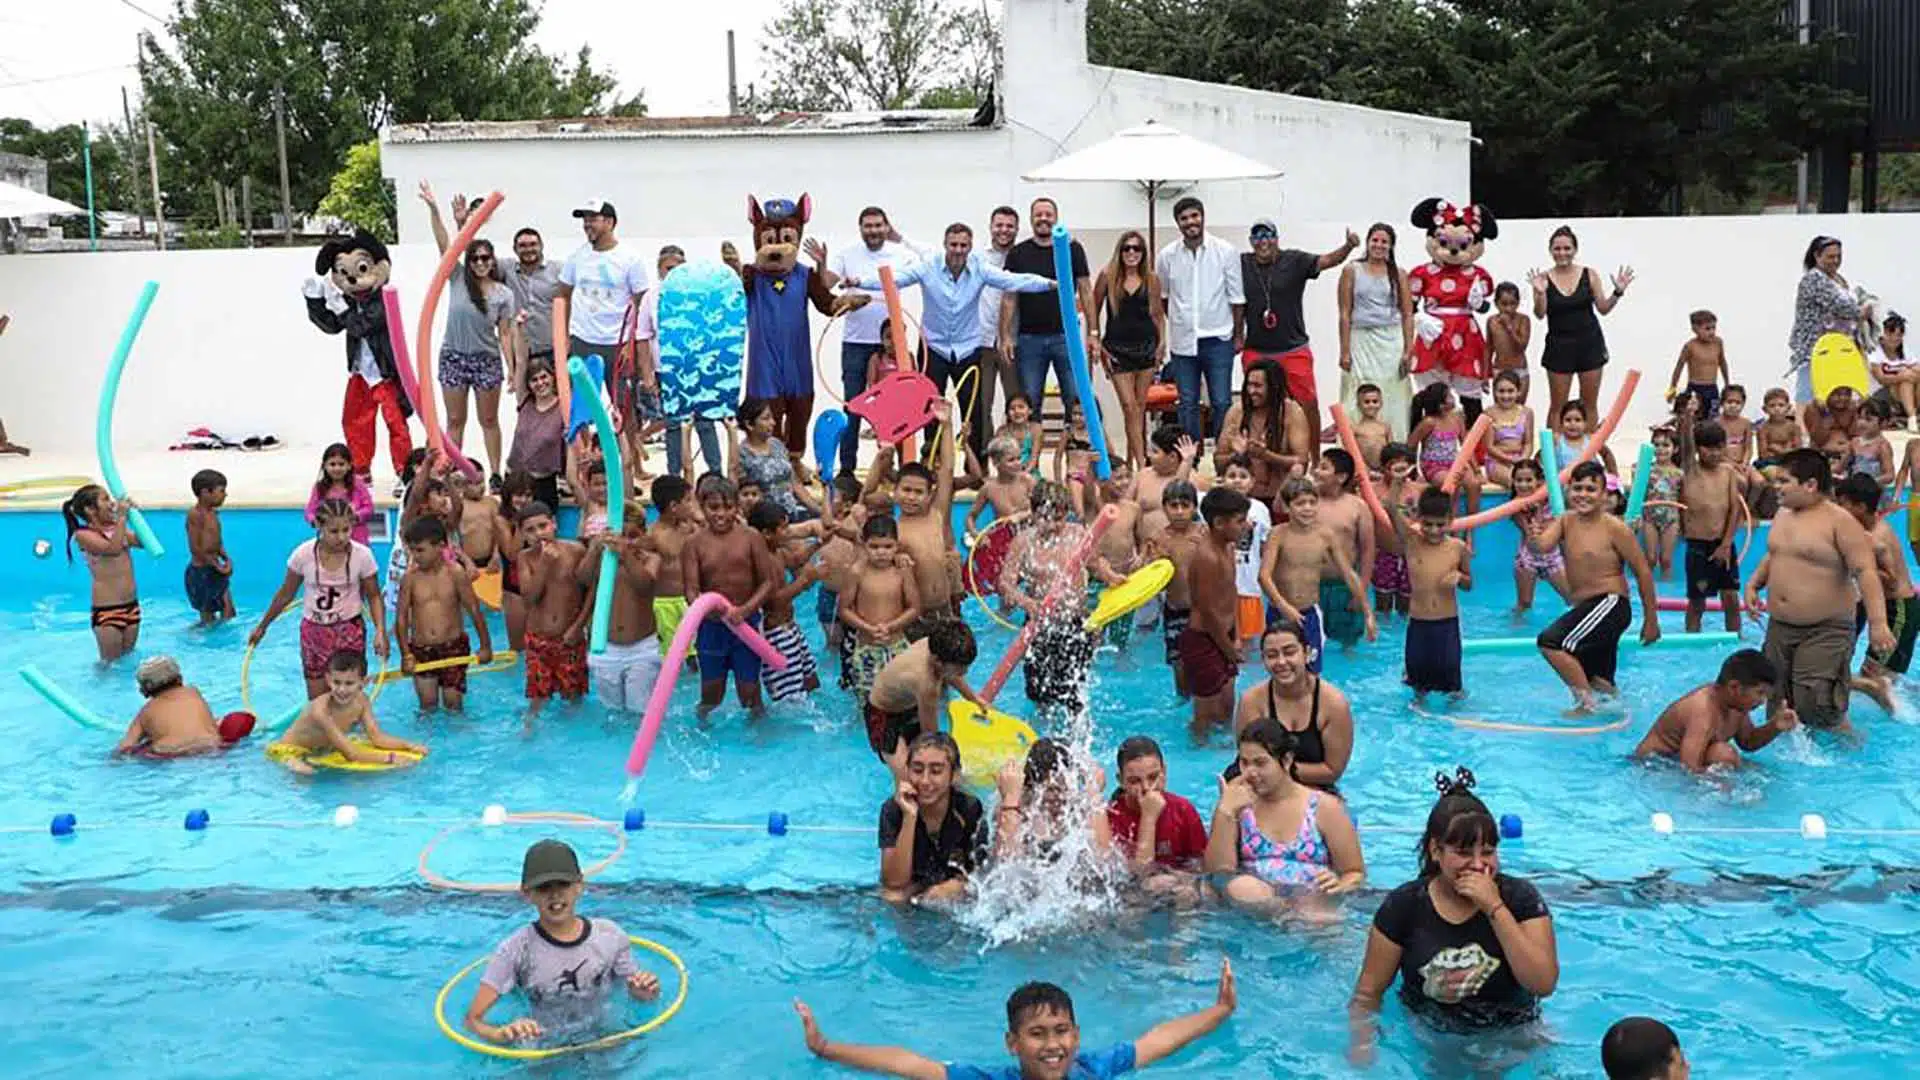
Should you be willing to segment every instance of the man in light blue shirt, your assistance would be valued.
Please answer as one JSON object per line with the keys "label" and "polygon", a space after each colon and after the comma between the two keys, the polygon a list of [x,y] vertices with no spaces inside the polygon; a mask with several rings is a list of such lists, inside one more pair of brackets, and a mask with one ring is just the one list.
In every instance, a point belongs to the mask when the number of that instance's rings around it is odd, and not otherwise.
{"label": "man in light blue shirt", "polygon": [[[983,406],[989,399],[979,390],[978,381],[995,377],[984,351],[980,315],[981,296],[988,288],[1011,292],[1045,292],[1054,289],[1053,280],[1035,274],[1007,272],[973,252],[973,232],[968,224],[950,224],[944,235],[944,260],[919,262],[894,274],[897,288],[920,285],[922,298],[922,324],[928,347],[926,374],[944,394],[950,378],[956,381],[969,369],[975,370],[975,385],[962,402],[973,440],[979,441],[978,455],[991,426],[990,414]],[[844,278],[841,283],[850,288],[875,288],[877,283]]]}

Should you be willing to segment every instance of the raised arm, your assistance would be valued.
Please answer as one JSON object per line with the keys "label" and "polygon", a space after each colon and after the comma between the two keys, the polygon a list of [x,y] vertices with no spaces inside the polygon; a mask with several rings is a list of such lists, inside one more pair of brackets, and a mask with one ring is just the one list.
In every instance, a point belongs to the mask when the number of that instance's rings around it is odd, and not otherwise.
{"label": "raised arm", "polygon": [[1343,245],[1318,256],[1317,262],[1319,271],[1324,272],[1344,263],[1360,243],[1358,235],[1348,228]]}
{"label": "raised arm", "polygon": [[436,197],[428,181],[422,179],[418,188],[419,197],[428,209],[431,225],[438,251],[444,254],[450,244],[450,237],[440,213]]}
{"label": "raised arm", "polygon": [[1175,1053],[1194,1041],[1216,1030],[1237,1008],[1237,990],[1229,960],[1223,958],[1220,979],[1215,1003],[1202,1010],[1161,1023],[1136,1040],[1133,1047],[1136,1068],[1145,1068]]}
{"label": "raised arm", "polygon": [[906,1049],[895,1047],[872,1046],[835,1042],[828,1039],[821,1033],[810,1009],[796,998],[794,1007],[802,1022],[805,1041],[810,1052],[825,1060],[852,1069],[910,1080],[947,1080],[948,1071],[944,1065]]}

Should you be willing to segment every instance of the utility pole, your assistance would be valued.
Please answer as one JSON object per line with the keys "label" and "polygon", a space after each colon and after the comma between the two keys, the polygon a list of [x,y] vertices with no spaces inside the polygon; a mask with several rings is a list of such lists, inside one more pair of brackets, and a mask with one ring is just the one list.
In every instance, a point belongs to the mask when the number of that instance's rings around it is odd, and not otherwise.
{"label": "utility pole", "polygon": [[[134,149],[136,134],[132,122],[128,95],[124,83],[121,89],[124,129],[127,138],[126,153],[128,176],[132,190],[137,191],[139,187],[139,169],[137,153]],[[145,226],[144,217],[138,214],[138,208],[136,199],[136,215],[139,222],[137,235],[144,236]]]}
{"label": "utility pole", "polygon": [[156,235],[158,251],[166,251],[166,238],[160,184],[158,178],[156,145],[153,127],[150,117],[145,120],[145,128],[151,185],[152,201],[156,222]]}
{"label": "utility pole", "polygon": [[740,113],[736,66],[735,32],[730,29],[726,33],[728,112],[731,117]]}
{"label": "utility pole", "polygon": [[289,247],[294,241],[290,191],[290,183],[286,148],[283,91],[277,84],[274,91],[274,110],[282,212],[283,216],[283,239]]}
{"label": "utility pole", "polygon": [[250,248],[254,246],[254,240],[252,226],[251,175],[243,175],[241,179],[240,191],[242,228],[245,236],[246,247]]}

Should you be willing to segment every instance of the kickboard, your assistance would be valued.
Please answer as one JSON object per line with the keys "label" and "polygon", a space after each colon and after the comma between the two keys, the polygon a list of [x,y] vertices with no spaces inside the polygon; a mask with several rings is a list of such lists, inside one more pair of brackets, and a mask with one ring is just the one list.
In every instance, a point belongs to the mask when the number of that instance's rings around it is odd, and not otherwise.
{"label": "kickboard", "polygon": [[874,427],[877,439],[883,444],[896,445],[920,431],[936,420],[935,406],[941,399],[940,391],[930,378],[915,371],[895,371],[847,402],[847,411],[865,420]]}
{"label": "kickboard", "polygon": [[656,318],[656,340],[662,409],[669,418],[732,419],[740,402],[744,371],[747,314],[745,294],[739,274],[722,263],[704,260],[686,263],[670,272],[660,287]]}
{"label": "kickboard", "polygon": [[967,782],[980,787],[991,787],[1001,767],[1009,761],[1024,761],[1027,750],[1038,737],[1032,728],[1019,718],[993,710],[982,713],[978,706],[962,698],[948,702],[949,733],[960,748],[963,775]]}
{"label": "kickboard", "polygon": [[1851,336],[1839,332],[1829,332],[1818,337],[1811,355],[1811,377],[1815,401],[1823,403],[1832,391],[1841,387],[1851,388],[1862,400],[1870,394],[1870,385],[1866,360]]}

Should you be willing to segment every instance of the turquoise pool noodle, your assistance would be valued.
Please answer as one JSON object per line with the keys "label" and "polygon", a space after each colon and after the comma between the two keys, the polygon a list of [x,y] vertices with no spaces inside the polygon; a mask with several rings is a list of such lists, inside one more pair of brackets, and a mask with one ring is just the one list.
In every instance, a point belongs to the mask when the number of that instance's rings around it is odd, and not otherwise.
{"label": "turquoise pool noodle", "polygon": [[[568,363],[576,393],[576,400],[584,403],[592,414],[605,461],[608,484],[608,532],[616,538],[623,533],[626,485],[618,442],[612,418],[582,357],[570,357]],[[597,654],[606,652],[616,570],[616,557],[612,548],[603,548],[590,635],[590,651]],[[590,388],[583,394],[578,391],[582,386]]]}
{"label": "turquoise pool noodle", "polygon": [[[120,382],[132,348],[157,293],[158,283],[150,280],[144,286],[135,307],[126,324],[106,370],[96,420],[96,450],[103,480],[110,495],[117,500],[125,499],[125,488],[112,447],[112,416]],[[163,557],[165,549],[138,508],[129,508],[128,524],[144,548],[155,558]]]}
{"label": "turquoise pool noodle", "polygon": [[[1539,647],[1536,639],[1531,637],[1519,638],[1469,639],[1462,644],[1463,654],[1501,655],[1537,653]],[[1741,640],[1737,633],[1715,632],[1664,634],[1653,647],[1691,647],[1704,648],[1724,646],[1737,646]],[[1618,647],[1624,650],[1635,650],[1643,647],[1637,636],[1623,636]]]}
{"label": "turquoise pool noodle", "polygon": [[1630,524],[1641,520],[1650,481],[1650,475],[1654,466],[1654,448],[1650,441],[1640,447],[1635,474],[1625,511],[1625,520]]}
{"label": "turquoise pool noodle", "polygon": [[49,703],[82,726],[97,730],[112,732],[119,730],[117,726],[89,710],[62,688],[55,684],[33,665],[27,665],[18,670],[23,680]]}
{"label": "turquoise pool noodle", "polygon": [[1559,477],[1560,467],[1557,457],[1556,434],[1549,428],[1544,432],[1539,451],[1551,513],[1556,517],[1563,516],[1566,511],[1564,491]]}

